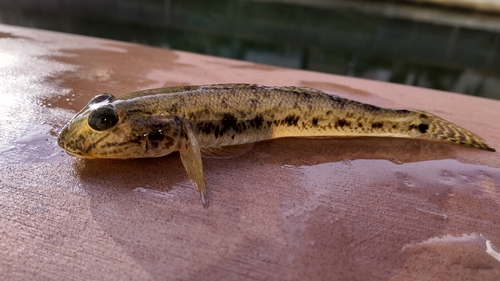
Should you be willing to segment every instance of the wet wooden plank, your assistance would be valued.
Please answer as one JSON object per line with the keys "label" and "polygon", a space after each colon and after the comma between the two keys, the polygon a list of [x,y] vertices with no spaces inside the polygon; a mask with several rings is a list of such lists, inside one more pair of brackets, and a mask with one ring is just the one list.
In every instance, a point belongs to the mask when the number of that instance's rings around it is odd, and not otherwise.
{"label": "wet wooden plank", "polygon": [[205,169],[211,202],[210,208],[202,208],[196,191],[188,180],[177,153],[161,158],[120,161],[83,161],[67,156],[56,144],[56,134],[69,118],[96,94],[108,92],[118,95],[140,89],[177,85],[235,82],[257,83],[269,85],[300,85],[314,87],[349,98],[382,106],[426,110],[474,131],[486,139],[493,147],[500,148],[500,102],[418,88],[310,72],[276,68],[243,62],[118,42],[0,25],[0,97],[2,101],[0,112],[0,280],[75,280],[358,280],[492,280],[500,275],[500,262],[485,251],[490,244],[493,251],[500,251],[500,154],[455,146],[407,140],[366,139],[314,140],[287,139],[258,143],[252,151],[238,158],[205,160]]}

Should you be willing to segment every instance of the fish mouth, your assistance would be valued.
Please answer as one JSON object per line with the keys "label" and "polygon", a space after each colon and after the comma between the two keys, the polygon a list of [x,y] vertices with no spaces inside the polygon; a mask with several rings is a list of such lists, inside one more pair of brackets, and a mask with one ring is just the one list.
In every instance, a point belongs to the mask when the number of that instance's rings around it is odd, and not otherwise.
{"label": "fish mouth", "polygon": [[81,152],[73,151],[72,151],[68,149],[65,149],[65,151],[68,155],[78,158],[93,158],[86,155]]}
{"label": "fish mouth", "polygon": [[58,143],[65,151],[68,155],[79,158],[93,158],[88,155],[84,153],[80,150],[75,150],[67,146],[63,143],[58,142]]}
{"label": "fish mouth", "polygon": [[57,144],[62,148],[66,150],[65,144],[66,144],[63,138],[61,138],[60,134],[58,137]]}
{"label": "fish mouth", "polygon": [[79,149],[75,149],[69,146],[67,141],[65,137],[65,134],[67,130],[67,126],[66,125],[60,133],[59,133],[57,142],[60,147],[63,148],[68,155],[79,158],[93,158],[88,155],[84,153]]}
{"label": "fish mouth", "polygon": [[68,125],[69,124],[65,125],[59,133],[57,137],[57,142],[60,147],[66,150],[65,144],[67,143],[66,140],[65,136],[68,130]]}

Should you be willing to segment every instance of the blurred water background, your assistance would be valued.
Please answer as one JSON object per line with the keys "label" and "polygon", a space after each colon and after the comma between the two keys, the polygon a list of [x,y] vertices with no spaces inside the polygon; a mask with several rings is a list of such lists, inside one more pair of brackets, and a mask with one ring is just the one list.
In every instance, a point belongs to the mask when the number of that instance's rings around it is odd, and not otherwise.
{"label": "blurred water background", "polygon": [[292,68],[297,68],[398,83],[443,90],[496,99],[500,99],[500,1],[496,0],[310,0],[22,0],[16,1],[0,0],[0,23],[107,38],[248,61]]}

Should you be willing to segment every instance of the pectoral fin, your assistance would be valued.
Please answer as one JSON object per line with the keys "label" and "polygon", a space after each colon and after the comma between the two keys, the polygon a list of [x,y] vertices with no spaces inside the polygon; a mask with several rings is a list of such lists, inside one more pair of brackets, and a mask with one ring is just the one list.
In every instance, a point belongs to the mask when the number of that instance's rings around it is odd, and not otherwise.
{"label": "pectoral fin", "polygon": [[187,139],[181,140],[179,149],[182,162],[186,170],[189,177],[194,181],[197,186],[200,193],[202,203],[206,208],[208,205],[208,201],[206,189],[206,184],[204,176],[201,154],[199,146],[195,136],[191,127],[187,121],[183,120],[182,123],[182,128],[185,133]]}

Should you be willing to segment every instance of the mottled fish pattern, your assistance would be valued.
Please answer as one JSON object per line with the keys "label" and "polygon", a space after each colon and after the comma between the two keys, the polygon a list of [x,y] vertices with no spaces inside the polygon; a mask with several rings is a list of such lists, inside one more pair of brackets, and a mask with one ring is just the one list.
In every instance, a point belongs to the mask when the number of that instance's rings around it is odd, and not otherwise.
{"label": "mottled fish pattern", "polygon": [[393,137],[440,141],[494,151],[482,138],[471,132],[425,111],[387,109],[347,99],[310,88],[289,86],[273,87],[250,84],[221,84],[219,85],[186,86],[152,89],[128,94],[118,97],[108,94],[98,95],[68,123],[59,134],[58,142],[70,155],[86,158],[124,158],[159,157],[178,150],[188,173],[198,186],[204,204],[206,205],[205,182],[202,168],[201,155],[226,155],[224,150],[264,140],[283,137]]}

